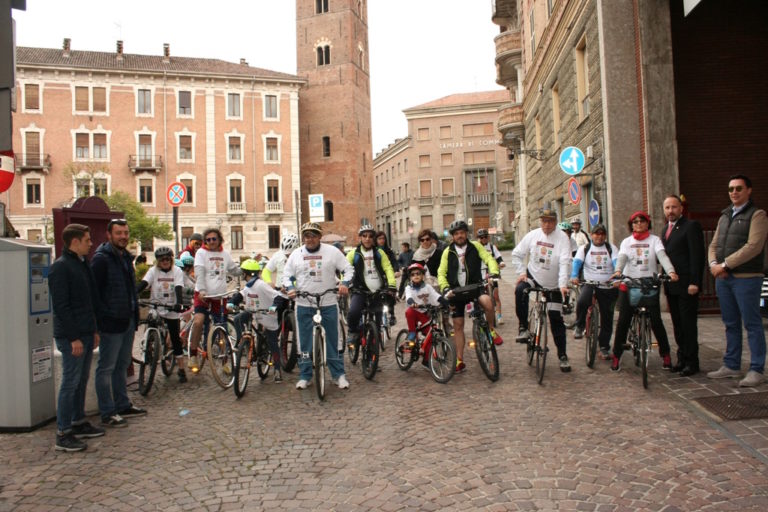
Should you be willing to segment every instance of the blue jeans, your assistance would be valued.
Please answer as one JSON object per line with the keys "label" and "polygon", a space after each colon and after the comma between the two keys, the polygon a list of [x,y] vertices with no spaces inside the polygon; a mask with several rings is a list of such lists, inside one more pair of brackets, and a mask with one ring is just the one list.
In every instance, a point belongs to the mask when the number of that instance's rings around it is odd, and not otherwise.
{"label": "blue jeans", "polygon": [[[300,379],[311,381],[313,373],[311,356],[313,347],[313,341],[312,337],[313,323],[312,318],[317,308],[296,305],[296,316],[298,331],[298,363],[300,370]],[[326,335],[326,356],[327,364],[333,379],[345,374],[343,357],[339,354],[341,350],[338,330],[339,326],[338,305],[321,307],[322,322]]]}
{"label": "blue jeans", "polygon": [[132,361],[132,351],[135,332],[133,319],[131,319],[128,328],[123,333],[100,333],[101,338],[99,346],[100,355],[95,375],[95,387],[97,394],[99,410],[102,418],[106,418],[128,408],[132,405],[127,393],[126,377],[127,369]]}
{"label": "blue jeans", "polygon": [[726,336],[726,349],[723,360],[726,367],[735,370],[739,370],[741,366],[742,346],[742,322],[746,330],[751,356],[749,369],[760,373],[764,372],[766,352],[766,343],[759,306],[762,281],[762,277],[738,278],[730,276],[716,279],[716,290],[720,305],[722,319],[725,326]]}
{"label": "blue jeans", "polygon": [[72,425],[84,422],[85,418],[85,401],[87,381],[89,376],[93,349],[93,336],[83,336],[81,340],[83,347],[83,353],[78,358],[72,355],[71,343],[68,339],[56,338],[55,343],[57,348],[62,355],[62,375],[57,404],[57,429],[59,434],[71,432]]}

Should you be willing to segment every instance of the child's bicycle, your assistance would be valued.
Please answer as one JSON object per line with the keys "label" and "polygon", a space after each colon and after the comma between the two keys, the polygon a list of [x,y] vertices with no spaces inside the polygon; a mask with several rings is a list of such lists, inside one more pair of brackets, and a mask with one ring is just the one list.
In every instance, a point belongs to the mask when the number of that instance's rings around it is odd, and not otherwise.
{"label": "child's bicycle", "polygon": [[455,374],[456,358],[455,349],[443,330],[443,308],[438,306],[426,306],[422,308],[430,317],[428,323],[417,325],[417,337],[413,340],[408,340],[408,329],[403,329],[397,334],[394,348],[396,362],[399,368],[404,371],[408,370],[423,352],[428,361],[427,365],[434,380],[440,383],[447,383]]}
{"label": "child's bicycle", "polygon": [[[245,394],[251,369],[254,365],[260,378],[263,381],[268,375],[271,368],[280,361],[274,362],[266,337],[261,326],[254,326],[253,319],[243,325],[243,331],[237,343],[237,348],[234,359],[234,393],[239,399]],[[269,314],[274,312],[269,310],[257,310],[250,313],[255,314]]]}

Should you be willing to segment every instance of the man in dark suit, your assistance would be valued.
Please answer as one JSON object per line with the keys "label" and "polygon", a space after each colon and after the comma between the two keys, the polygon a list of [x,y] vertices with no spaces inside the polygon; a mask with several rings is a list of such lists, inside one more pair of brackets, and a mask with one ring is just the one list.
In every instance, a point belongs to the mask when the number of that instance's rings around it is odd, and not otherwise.
{"label": "man in dark suit", "polygon": [[678,346],[677,355],[677,364],[672,368],[672,372],[679,372],[681,376],[690,376],[699,373],[697,316],[698,312],[699,293],[701,288],[705,261],[705,251],[702,227],[697,221],[691,220],[682,215],[683,207],[681,199],[676,195],[670,195],[664,201],[663,205],[665,217],[667,221],[660,236],[666,252],[679,276],[678,282],[667,282],[664,286],[673,324],[674,336]]}

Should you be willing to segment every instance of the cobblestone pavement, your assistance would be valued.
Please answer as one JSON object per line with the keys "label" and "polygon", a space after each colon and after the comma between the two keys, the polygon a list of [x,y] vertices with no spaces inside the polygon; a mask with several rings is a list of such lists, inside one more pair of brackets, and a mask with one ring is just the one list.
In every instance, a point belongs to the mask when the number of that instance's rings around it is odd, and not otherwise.
{"label": "cobblestone pavement", "polygon": [[[31,433],[0,435],[0,510],[267,510],[441,510],[722,511],[768,510],[768,421],[724,422],[698,408],[692,397],[741,392],[733,382],[710,382],[701,374],[691,378],[675,378],[661,370],[659,357],[652,357],[650,389],[643,390],[640,375],[626,354],[622,371],[614,375],[602,360],[590,371],[583,362],[583,343],[568,336],[572,373],[560,373],[552,356],[542,387],[535,382],[534,370],[524,362],[524,347],[514,343],[512,285],[502,284],[507,323],[499,329],[507,341],[500,349],[501,379],[494,384],[487,380],[469,351],[466,356],[468,371],[442,386],[418,367],[402,373],[395,365],[391,347],[382,356],[383,369],[372,382],[365,381],[358,366],[347,369],[351,390],[330,389],[326,401],[320,404],[313,388],[297,392],[293,374],[281,385],[253,376],[245,397],[237,401],[232,390],[220,390],[206,368],[184,386],[158,372],[157,387],[145,399],[134,393],[135,403],[149,408],[149,416],[130,420],[127,428],[110,430],[105,437],[90,440],[87,452],[64,455],[53,450],[55,428],[52,424]],[[702,369],[719,368],[723,329],[718,317],[701,317]],[[405,323],[398,305],[399,329]]]}

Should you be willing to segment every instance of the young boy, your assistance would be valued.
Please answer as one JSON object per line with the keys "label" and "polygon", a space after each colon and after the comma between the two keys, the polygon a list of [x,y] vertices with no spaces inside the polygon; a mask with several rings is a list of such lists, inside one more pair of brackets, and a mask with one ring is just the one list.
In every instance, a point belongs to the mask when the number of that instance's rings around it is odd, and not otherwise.
{"label": "young boy", "polygon": [[[405,293],[406,304],[409,306],[406,311],[406,317],[408,328],[408,340],[413,341],[416,337],[417,326],[419,322],[425,324],[430,320],[429,316],[418,308],[428,305],[436,306],[440,305],[444,307],[448,305],[448,301],[443,297],[431,286],[427,284],[424,279],[425,275],[424,267],[418,263],[413,263],[408,268],[408,275],[410,279],[410,284],[406,286]],[[423,347],[424,359],[421,364],[427,367],[430,344],[426,343]]]}
{"label": "young boy", "polygon": [[232,297],[231,303],[236,305],[245,300],[245,311],[235,316],[234,322],[239,334],[243,331],[243,326],[252,321],[252,316],[256,315],[256,321],[264,327],[267,341],[273,354],[274,382],[282,382],[282,377],[280,361],[280,352],[278,342],[279,326],[277,314],[270,314],[256,313],[256,311],[270,309],[276,298],[280,296],[280,292],[259,278],[260,265],[255,259],[247,259],[240,264],[244,274],[248,280],[243,290]]}
{"label": "young boy", "polygon": [[173,251],[168,247],[160,247],[155,252],[156,264],[148,270],[137,287],[137,295],[149,286],[151,290],[150,299],[154,302],[159,302],[167,307],[158,309],[158,313],[164,319],[170,335],[174,353],[179,367],[177,374],[179,382],[183,383],[187,381],[183,359],[183,348],[180,336],[180,312],[182,308],[183,272],[174,264]]}

